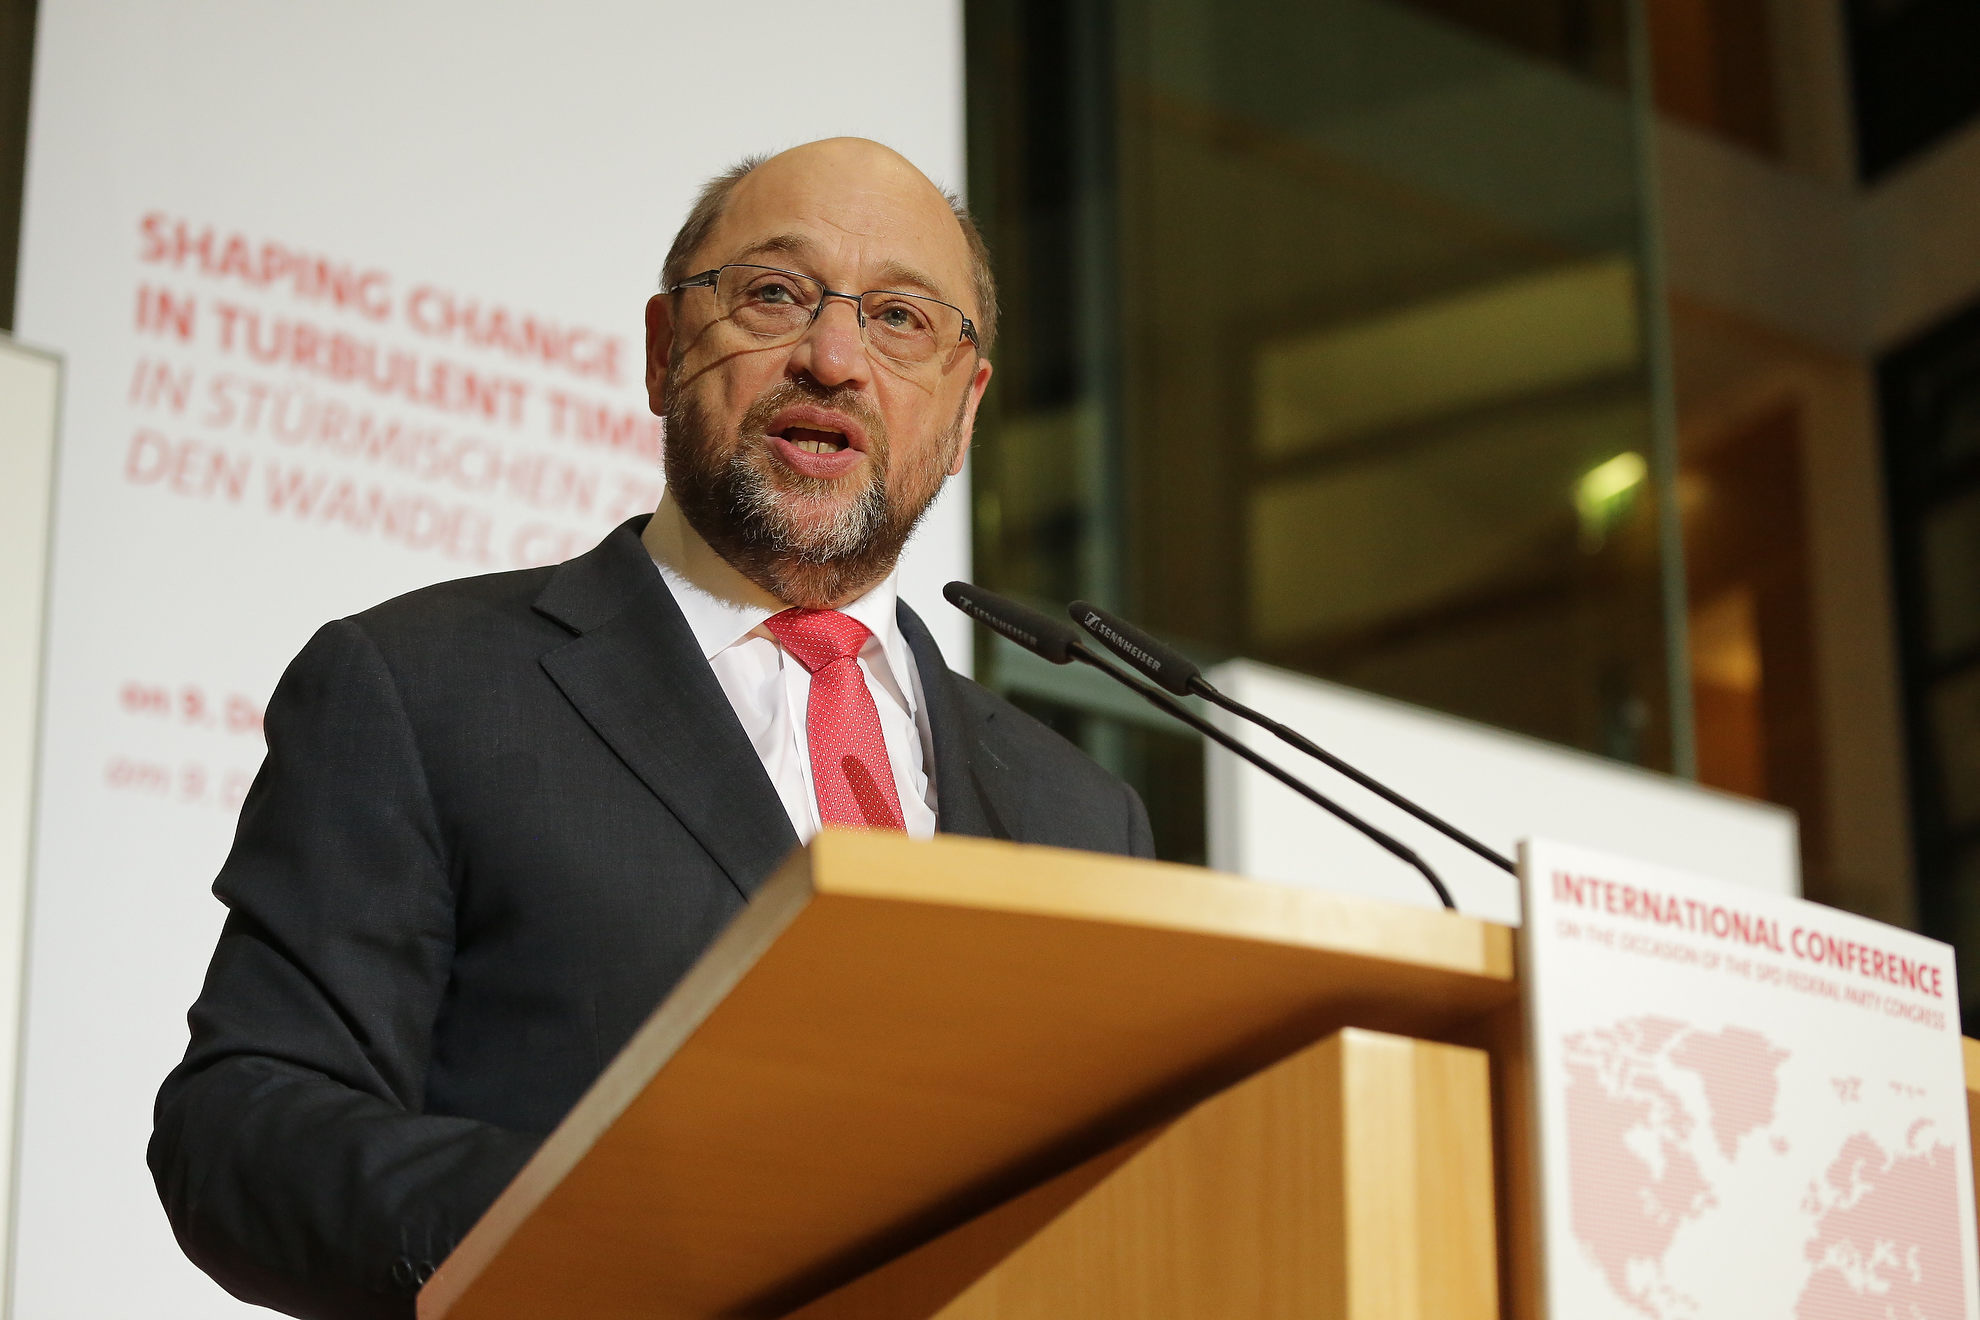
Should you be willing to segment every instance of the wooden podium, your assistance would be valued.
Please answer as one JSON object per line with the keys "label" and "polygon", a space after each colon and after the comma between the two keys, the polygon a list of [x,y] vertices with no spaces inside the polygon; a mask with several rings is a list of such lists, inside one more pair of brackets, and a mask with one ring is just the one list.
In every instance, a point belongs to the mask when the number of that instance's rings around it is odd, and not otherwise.
{"label": "wooden podium", "polygon": [[1248,882],[1199,869],[977,840],[828,832],[791,858],[655,1013],[419,1295],[421,1320],[800,1316],[805,1320],[1292,1316],[1458,1320],[1526,1312],[1533,1284],[1518,1178],[1495,1177],[1494,1163],[1525,1159],[1512,932],[1465,916]]}

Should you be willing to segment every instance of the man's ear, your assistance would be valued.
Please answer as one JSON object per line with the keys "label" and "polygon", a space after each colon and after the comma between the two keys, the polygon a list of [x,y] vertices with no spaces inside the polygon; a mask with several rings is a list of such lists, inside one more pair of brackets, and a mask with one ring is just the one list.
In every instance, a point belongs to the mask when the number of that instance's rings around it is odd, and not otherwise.
{"label": "man's ear", "polygon": [[960,442],[951,463],[948,474],[953,477],[962,471],[973,437],[974,424],[978,408],[992,373],[992,364],[986,359],[979,358],[969,386],[964,406],[964,416]]}
{"label": "man's ear", "polygon": [[673,349],[674,321],[674,308],[671,295],[656,292],[649,300],[645,309],[646,349],[645,380],[650,409],[655,416],[664,416],[669,366]]}

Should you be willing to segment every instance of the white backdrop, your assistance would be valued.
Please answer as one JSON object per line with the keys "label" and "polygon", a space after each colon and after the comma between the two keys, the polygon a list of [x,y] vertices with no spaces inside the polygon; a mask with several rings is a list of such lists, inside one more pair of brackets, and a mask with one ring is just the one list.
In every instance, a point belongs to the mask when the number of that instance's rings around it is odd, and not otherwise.
{"label": "white backdrop", "polygon": [[[1550,743],[1241,659],[1217,667],[1208,676],[1224,692],[1296,729],[1319,745],[1510,858],[1520,840],[1537,836],[1592,847],[1792,897],[1800,894],[1797,826],[1793,812]],[[1363,894],[1404,903],[1435,906],[1439,900],[1421,876],[1283,786],[1225,752],[1205,745],[1210,865],[1257,878]],[[1443,878],[1461,912],[1515,925],[1522,919],[1518,880],[1251,725],[1217,710],[1216,720],[1246,743],[1415,850]]]}
{"label": "white backdrop", "polygon": [[[319,623],[427,582],[567,557],[658,497],[657,438],[640,389],[640,310],[694,188],[741,154],[843,132],[889,141],[946,186],[962,186],[961,16],[958,0],[709,3],[603,0],[553,6],[443,0],[303,5],[228,0],[43,0],[40,11],[17,328],[67,359],[53,571],[10,1314],[40,1320],[223,1315],[241,1309],[181,1258],[143,1164],[153,1091],[184,1046],[184,1019],[223,914],[207,890],[260,753],[259,708],[283,665]],[[953,486],[911,551],[905,588],[956,664],[968,661],[963,621],[939,603],[936,587],[967,572],[966,492]],[[351,370],[367,353],[407,374],[374,389]]]}
{"label": "white backdrop", "polygon": [[[0,616],[7,624],[0,632],[0,1170],[11,1169],[17,1116],[18,1049],[21,1014],[21,956],[24,950],[43,652],[50,509],[61,372],[59,360],[0,335]],[[0,1207],[0,1232],[6,1232],[9,1207]],[[0,1272],[6,1268],[6,1251],[0,1247]]]}

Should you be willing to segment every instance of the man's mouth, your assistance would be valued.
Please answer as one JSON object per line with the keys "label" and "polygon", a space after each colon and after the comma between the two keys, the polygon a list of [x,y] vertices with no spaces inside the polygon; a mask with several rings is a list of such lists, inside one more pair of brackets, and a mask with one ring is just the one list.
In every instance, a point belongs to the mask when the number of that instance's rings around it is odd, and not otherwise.
{"label": "man's mouth", "polygon": [[[858,418],[838,409],[805,403],[798,403],[778,410],[766,423],[765,435],[786,442],[793,450],[810,455],[827,456],[842,453],[849,449],[864,454],[869,448],[866,430]],[[848,455],[847,461],[851,462],[854,456]]]}
{"label": "man's mouth", "polygon": [[851,443],[846,435],[837,431],[805,427],[792,426],[773,433],[779,435],[794,447],[804,452],[816,454],[831,454],[846,449]]}
{"label": "man's mouth", "polygon": [[804,402],[780,409],[768,419],[763,432],[776,456],[793,472],[813,480],[833,481],[860,470],[868,458],[868,435],[859,418],[837,409]]}

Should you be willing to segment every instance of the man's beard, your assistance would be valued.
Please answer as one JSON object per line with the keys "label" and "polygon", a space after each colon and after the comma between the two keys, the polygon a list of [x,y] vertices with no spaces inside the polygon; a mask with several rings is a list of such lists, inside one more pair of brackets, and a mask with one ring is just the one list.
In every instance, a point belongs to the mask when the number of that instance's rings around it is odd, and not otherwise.
{"label": "man's beard", "polygon": [[[721,557],[754,582],[787,603],[808,608],[829,608],[855,598],[890,572],[926,510],[940,490],[960,439],[964,413],[960,407],[946,434],[907,459],[898,496],[890,499],[888,480],[893,457],[890,437],[867,399],[853,389],[829,390],[808,382],[785,381],[754,400],[732,437],[719,437],[705,411],[683,391],[673,392],[666,409],[663,458],[667,485],[687,521]],[[774,456],[764,430],[777,413],[792,405],[809,403],[857,418],[867,432],[868,450],[855,473],[836,479],[812,478],[791,470]],[[854,480],[864,483],[849,499],[844,489]]]}

